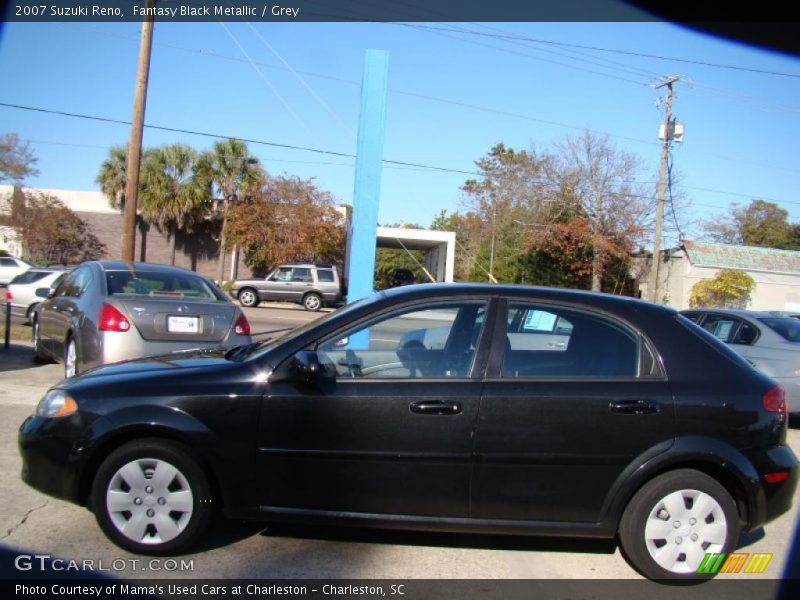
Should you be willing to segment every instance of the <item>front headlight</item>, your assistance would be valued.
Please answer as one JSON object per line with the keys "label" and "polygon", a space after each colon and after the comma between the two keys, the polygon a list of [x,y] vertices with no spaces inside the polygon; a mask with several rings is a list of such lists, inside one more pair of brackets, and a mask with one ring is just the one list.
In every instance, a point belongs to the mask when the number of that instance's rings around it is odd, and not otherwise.
{"label": "front headlight", "polygon": [[42,417],[64,417],[75,413],[78,409],[77,403],[74,400],[66,391],[59,389],[51,389],[46,393],[37,406],[36,415]]}

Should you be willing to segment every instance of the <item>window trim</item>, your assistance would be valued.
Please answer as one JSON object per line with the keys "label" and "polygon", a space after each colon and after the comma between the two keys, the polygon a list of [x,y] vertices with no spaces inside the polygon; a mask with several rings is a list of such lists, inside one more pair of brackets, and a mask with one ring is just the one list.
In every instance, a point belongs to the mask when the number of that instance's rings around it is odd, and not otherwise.
{"label": "window trim", "polygon": [[[492,339],[492,335],[487,333],[495,312],[493,308],[495,303],[493,297],[470,296],[438,299],[434,302],[416,300],[402,305],[390,307],[377,314],[373,314],[351,322],[307,344],[304,348],[317,352],[322,344],[334,339],[341,338],[344,332],[358,330],[377,322],[386,320],[404,312],[410,312],[433,309],[438,306],[451,306],[455,304],[483,304],[485,308],[484,322],[478,338],[471,364],[465,376],[459,377],[430,377],[408,378],[385,377],[381,378],[336,378],[337,383],[345,383],[358,382],[362,383],[377,382],[409,383],[430,382],[445,382],[483,380],[485,369],[481,369],[481,362],[487,364],[486,358],[489,353]],[[292,353],[285,360],[291,360]]]}
{"label": "window trim", "polygon": [[[657,351],[656,347],[644,332],[621,316],[598,308],[541,298],[509,296],[499,299],[504,306],[498,315],[493,340],[491,371],[488,367],[485,378],[487,382],[596,382],[634,381],[666,381],[667,379],[662,357]],[[623,327],[637,339],[637,359],[636,374],[632,376],[613,376],[609,377],[588,375],[584,376],[536,376],[504,377],[502,369],[505,352],[505,338],[507,325],[508,311],[512,303],[527,303],[542,307],[551,307],[555,309],[564,309],[611,321]],[[649,349],[654,361],[656,373],[647,375],[642,373],[645,345]]]}

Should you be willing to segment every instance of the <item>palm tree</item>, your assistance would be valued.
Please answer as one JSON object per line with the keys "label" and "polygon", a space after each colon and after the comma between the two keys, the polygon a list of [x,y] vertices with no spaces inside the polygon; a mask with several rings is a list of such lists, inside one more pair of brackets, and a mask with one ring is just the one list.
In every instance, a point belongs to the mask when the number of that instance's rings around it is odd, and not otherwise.
{"label": "palm tree", "polygon": [[175,244],[178,231],[190,231],[196,223],[200,221],[208,209],[210,202],[210,186],[196,171],[198,156],[197,152],[187,145],[174,144],[147,151],[142,162],[142,189],[140,193],[140,209],[143,217],[168,237],[171,264],[175,265]]}
{"label": "palm tree", "polygon": [[[124,213],[126,185],[127,181],[127,163],[128,145],[120,145],[111,147],[107,158],[101,163],[100,170],[95,180],[101,187],[101,191],[108,199],[111,207]],[[150,225],[137,214],[136,220],[140,236],[140,260],[144,261],[146,257],[146,236]],[[143,161],[149,151],[146,150],[143,155]]]}
{"label": "palm tree", "polygon": [[220,251],[217,282],[221,285],[224,277],[225,255],[226,246],[225,237],[226,215],[230,200],[244,195],[249,190],[254,188],[264,176],[264,172],[257,158],[250,155],[247,146],[244,142],[232,138],[216,142],[211,150],[204,153],[199,160],[198,169],[198,174],[202,180],[208,182],[218,193],[223,202],[223,222],[220,240]]}
{"label": "palm tree", "polygon": [[101,187],[101,191],[108,199],[111,207],[120,210],[124,209],[125,194],[127,177],[127,146],[120,145],[110,148],[108,157],[102,162],[96,181]]}

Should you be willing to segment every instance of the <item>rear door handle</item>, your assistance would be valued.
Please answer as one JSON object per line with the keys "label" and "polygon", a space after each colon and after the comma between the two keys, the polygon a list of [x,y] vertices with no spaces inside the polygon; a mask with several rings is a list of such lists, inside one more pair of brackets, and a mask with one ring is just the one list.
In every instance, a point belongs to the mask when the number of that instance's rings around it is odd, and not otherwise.
{"label": "rear door handle", "polygon": [[621,400],[610,402],[609,407],[610,411],[614,413],[639,415],[659,413],[660,409],[659,404],[655,402],[646,400]]}
{"label": "rear door handle", "polygon": [[412,402],[409,407],[412,413],[434,415],[455,415],[462,413],[462,406],[460,402],[452,401],[425,400]]}

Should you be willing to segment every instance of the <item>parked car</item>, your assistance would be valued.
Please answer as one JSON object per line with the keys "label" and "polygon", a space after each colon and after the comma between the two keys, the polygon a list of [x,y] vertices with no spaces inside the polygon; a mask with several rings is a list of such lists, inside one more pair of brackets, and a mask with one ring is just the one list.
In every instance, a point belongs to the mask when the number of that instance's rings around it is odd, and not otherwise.
{"label": "parked car", "polygon": [[6,288],[6,299],[11,301],[11,311],[13,315],[23,318],[27,321],[31,320],[34,309],[43,299],[36,295],[36,290],[42,288],[55,289],[63,278],[65,271],[48,269],[31,268],[13,278]]}
{"label": "parked car", "polygon": [[238,299],[241,305],[247,307],[257,306],[261,301],[283,301],[301,304],[306,310],[317,311],[326,304],[343,301],[343,288],[336,265],[323,264],[297,263],[281,265],[275,268],[263,279],[255,279],[237,280],[233,282],[231,290],[233,297]]}
{"label": "parked car", "polygon": [[33,310],[32,333],[35,356],[39,360],[55,360],[64,362],[65,378],[105,363],[183,350],[215,346],[232,347],[251,342],[249,322],[239,309],[210,281],[190,271],[171,266],[104,260],[83,263],[68,274],[54,290],[42,287],[36,292],[45,299]]}
{"label": "parked car", "polygon": [[[179,354],[110,365],[64,381],[49,390],[19,432],[23,480],[40,491],[91,507],[102,530],[118,545],[132,552],[166,554],[185,551],[201,538],[216,508],[231,518],[466,532],[542,535],[618,539],[633,566],[650,578],[694,579],[714,576],[697,570],[707,554],[735,551],[741,530],[752,532],[789,509],[798,480],[798,462],[787,443],[784,391],[713,336],[673,310],[631,299],[569,290],[492,285],[432,284],[391,289],[354,303],[275,339],[234,349]],[[513,349],[507,335],[517,313],[533,311],[551,314],[531,318],[538,323],[568,321],[564,351]],[[426,322],[450,329],[442,348],[402,348],[400,339]]]}
{"label": "parked car", "polygon": [[782,385],[786,391],[788,409],[792,416],[800,419],[800,320],[775,312],[765,312],[725,309],[698,309],[682,311],[684,315],[714,335],[744,357],[754,366]]}
{"label": "parked car", "polygon": [[13,278],[29,269],[33,265],[21,259],[9,256],[0,256],[0,285],[7,285]]}

